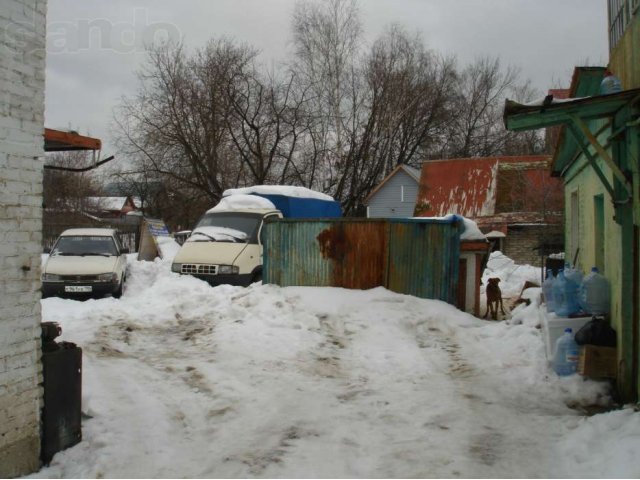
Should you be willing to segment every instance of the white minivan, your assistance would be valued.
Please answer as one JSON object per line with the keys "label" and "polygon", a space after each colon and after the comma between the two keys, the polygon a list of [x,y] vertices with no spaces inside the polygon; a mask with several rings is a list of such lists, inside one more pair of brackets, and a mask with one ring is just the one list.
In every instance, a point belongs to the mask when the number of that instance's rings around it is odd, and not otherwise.
{"label": "white minivan", "polygon": [[100,296],[110,294],[117,299],[121,296],[126,278],[127,255],[130,251],[122,246],[114,229],[92,228],[67,229],[58,237],[42,270],[42,297],[57,296],[75,297]]}
{"label": "white minivan", "polygon": [[260,185],[239,189],[231,189],[224,192],[220,203],[205,213],[173,259],[172,272],[194,276],[215,285],[226,284],[245,286],[262,281],[263,249],[265,223],[282,218],[333,218],[342,216],[340,204],[327,195],[301,187],[269,185]]}
{"label": "white minivan", "polygon": [[215,285],[226,284],[245,286],[262,280],[262,267],[263,255],[261,234],[265,220],[269,218],[282,218],[281,212],[273,208],[236,209],[227,211],[211,209],[202,217],[173,260],[172,268],[174,272],[194,276]]}

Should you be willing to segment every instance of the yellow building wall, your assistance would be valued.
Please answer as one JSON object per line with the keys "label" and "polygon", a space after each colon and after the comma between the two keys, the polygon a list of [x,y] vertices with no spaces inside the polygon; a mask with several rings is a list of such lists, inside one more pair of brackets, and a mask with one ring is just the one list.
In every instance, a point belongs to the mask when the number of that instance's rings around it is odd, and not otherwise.
{"label": "yellow building wall", "polygon": [[[601,272],[607,279],[611,286],[611,322],[619,337],[622,331],[621,294],[621,270],[622,262],[621,243],[622,229],[614,220],[614,210],[612,200],[610,195],[584,156],[579,158],[564,175],[565,183],[565,249],[567,261],[572,262],[577,248],[579,252],[576,264],[583,274],[589,274],[591,267],[596,266],[595,196],[603,196],[604,218],[604,268]],[[613,185],[612,174],[601,159],[596,159],[601,170]],[[577,195],[577,213],[574,209],[576,204],[572,199],[573,194]],[[572,227],[577,223],[579,232],[574,232]]]}
{"label": "yellow building wall", "polygon": [[622,37],[618,43],[610,52],[610,61],[609,66],[613,73],[621,79],[623,89],[627,90],[629,89],[640,88],[640,14],[636,13],[627,27]]}

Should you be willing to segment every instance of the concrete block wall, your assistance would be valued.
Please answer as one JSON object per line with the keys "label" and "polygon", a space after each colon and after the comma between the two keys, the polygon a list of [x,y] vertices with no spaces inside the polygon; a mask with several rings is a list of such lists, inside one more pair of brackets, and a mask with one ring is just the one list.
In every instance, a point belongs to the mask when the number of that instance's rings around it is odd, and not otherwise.
{"label": "concrete block wall", "polygon": [[42,217],[42,184],[44,119],[46,0],[2,0],[0,11],[0,360],[0,477],[4,478],[24,475],[39,469],[40,433],[40,411],[42,399],[40,351],[40,268]]}
{"label": "concrete block wall", "polygon": [[515,261],[516,264],[528,264],[537,267],[541,267],[541,261],[539,251],[533,249],[546,239],[561,236],[563,231],[562,225],[525,225],[521,226],[512,226],[508,227],[507,235],[504,241],[503,253]]}

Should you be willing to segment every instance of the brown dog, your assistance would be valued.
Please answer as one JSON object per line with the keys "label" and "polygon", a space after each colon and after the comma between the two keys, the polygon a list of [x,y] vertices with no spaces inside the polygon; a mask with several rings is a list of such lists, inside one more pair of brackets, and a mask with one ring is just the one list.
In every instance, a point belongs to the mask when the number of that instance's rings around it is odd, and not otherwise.
{"label": "brown dog", "polygon": [[491,310],[491,318],[497,321],[498,315],[498,305],[502,314],[505,315],[501,293],[501,290],[498,284],[501,280],[498,278],[489,278],[486,288],[487,310],[483,318],[486,318]]}

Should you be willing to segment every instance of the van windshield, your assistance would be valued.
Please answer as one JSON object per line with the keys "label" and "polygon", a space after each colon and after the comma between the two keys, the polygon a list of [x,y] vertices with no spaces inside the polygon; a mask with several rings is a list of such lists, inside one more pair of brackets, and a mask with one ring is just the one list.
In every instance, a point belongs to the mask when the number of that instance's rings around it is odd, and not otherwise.
{"label": "van windshield", "polygon": [[52,256],[58,255],[77,256],[93,255],[110,256],[118,255],[118,251],[112,237],[108,236],[61,236],[51,251]]}
{"label": "van windshield", "polygon": [[258,213],[254,214],[250,213],[230,212],[212,212],[204,215],[197,224],[195,230],[202,227],[219,227],[222,229],[234,230],[242,233],[247,236],[241,240],[251,243],[257,243],[257,235],[259,226],[262,219],[263,215]]}

